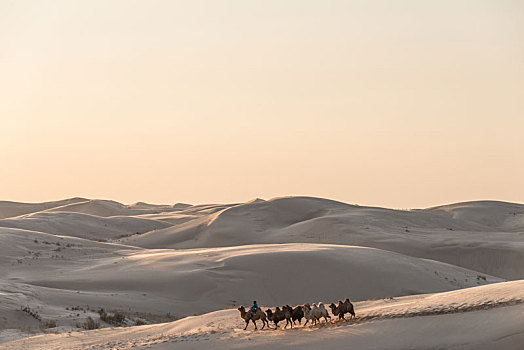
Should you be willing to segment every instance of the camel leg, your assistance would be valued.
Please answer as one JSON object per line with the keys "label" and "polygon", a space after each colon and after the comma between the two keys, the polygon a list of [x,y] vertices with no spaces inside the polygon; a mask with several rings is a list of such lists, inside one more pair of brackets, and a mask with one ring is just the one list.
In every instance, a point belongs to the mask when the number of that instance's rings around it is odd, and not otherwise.
{"label": "camel leg", "polygon": [[255,329],[256,330],[257,330],[257,326],[255,320],[254,319],[250,320],[253,322]]}
{"label": "camel leg", "polygon": [[246,324],[244,330],[246,330],[249,323],[249,320],[244,321],[246,322]]}
{"label": "camel leg", "polygon": [[294,325],[293,322],[290,322],[291,326],[292,329]]}
{"label": "camel leg", "polygon": [[309,321],[309,319],[306,319],[306,321],[304,325],[305,327]]}

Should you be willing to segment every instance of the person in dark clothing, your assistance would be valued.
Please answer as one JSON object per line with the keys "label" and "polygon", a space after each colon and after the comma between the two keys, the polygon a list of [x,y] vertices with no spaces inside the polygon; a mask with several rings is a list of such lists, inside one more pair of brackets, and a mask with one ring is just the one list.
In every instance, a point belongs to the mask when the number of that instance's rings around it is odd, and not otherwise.
{"label": "person in dark clothing", "polygon": [[253,301],[253,304],[251,308],[250,309],[250,313],[254,315],[258,309],[259,307],[257,303],[257,301]]}

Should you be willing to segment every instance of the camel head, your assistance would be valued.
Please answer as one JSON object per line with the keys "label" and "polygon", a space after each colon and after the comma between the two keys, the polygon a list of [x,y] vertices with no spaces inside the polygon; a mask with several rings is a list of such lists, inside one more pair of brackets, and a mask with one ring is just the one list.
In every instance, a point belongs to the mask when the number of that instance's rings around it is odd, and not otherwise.
{"label": "camel head", "polygon": [[337,306],[333,303],[332,302],[329,306],[334,316],[335,315],[339,315],[340,313],[340,307]]}

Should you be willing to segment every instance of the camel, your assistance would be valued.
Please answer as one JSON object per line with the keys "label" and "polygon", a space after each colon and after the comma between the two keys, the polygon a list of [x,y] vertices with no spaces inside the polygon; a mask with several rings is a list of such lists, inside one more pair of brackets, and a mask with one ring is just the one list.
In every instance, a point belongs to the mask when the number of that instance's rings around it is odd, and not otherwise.
{"label": "camel", "polygon": [[283,327],[286,328],[290,323],[292,328],[293,327],[293,323],[291,321],[291,314],[289,310],[285,306],[281,309],[278,306],[273,313],[269,308],[266,312],[269,320],[274,322],[275,324],[275,329],[279,328],[278,327],[278,322],[282,321],[285,319],[287,324]]}
{"label": "camel", "polygon": [[317,325],[317,322],[320,323],[320,319],[324,316],[325,321],[328,322],[328,318],[331,319],[323,303],[319,303],[318,307],[316,304],[312,304],[312,308],[309,304],[304,304],[304,313],[306,320],[305,326],[310,321],[308,320],[312,320],[313,325]]}
{"label": "camel", "polygon": [[339,320],[341,319],[345,319],[345,314],[348,313],[352,314],[353,319],[355,317],[354,314],[353,306],[349,301],[347,298],[344,302],[340,300],[338,302],[338,306],[333,303],[332,303],[328,306],[330,307],[333,314],[333,315],[337,316],[338,315],[339,316]]}
{"label": "camel", "polygon": [[298,320],[300,326],[302,318],[304,318],[304,313],[303,306],[299,305],[294,308],[289,305],[286,305],[285,308],[289,310],[293,324]]}
{"label": "camel", "polygon": [[[355,318],[357,318],[356,317],[353,304],[350,302],[349,298],[346,298],[344,302],[339,301],[339,308],[342,308],[340,309],[346,312],[344,313],[350,313],[351,315],[350,319]],[[344,307],[341,306],[343,305]]]}
{"label": "camel", "polygon": [[[315,326],[317,321],[313,314],[312,309],[309,303],[307,303],[303,305],[304,314],[306,321],[304,325],[305,327],[311,319],[312,322]],[[315,305],[314,303],[313,305]]]}
{"label": "camel", "polygon": [[320,318],[323,317],[324,317],[326,324],[328,321],[328,317],[331,321],[331,316],[329,316],[329,314],[323,303],[319,303],[318,306],[319,311],[320,309],[320,314],[318,318],[319,323],[320,322]]}
{"label": "camel", "polygon": [[244,330],[246,330],[250,320],[251,320],[254,325],[256,330],[258,329],[255,321],[260,320],[258,319],[262,320],[263,324],[262,329],[267,325],[269,329],[269,326],[266,315],[259,307],[253,315],[251,312],[246,312],[244,306],[241,306],[237,309],[241,312],[240,313],[241,318],[245,320],[246,324]]}
{"label": "camel", "polygon": [[333,315],[336,316],[338,316],[339,320],[342,319],[344,319],[344,312],[341,312],[341,308],[340,301],[338,306],[333,303],[332,302],[329,306]]}

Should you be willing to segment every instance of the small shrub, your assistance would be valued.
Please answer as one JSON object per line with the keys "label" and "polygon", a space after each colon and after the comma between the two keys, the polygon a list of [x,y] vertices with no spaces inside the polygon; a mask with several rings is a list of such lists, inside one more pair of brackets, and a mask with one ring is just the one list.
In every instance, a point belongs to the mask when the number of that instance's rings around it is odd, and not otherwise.
{"label": "small shrub", "polygon": [[41,321],[40,325],[40,329],[44,329],[53,328],[57,327],[57,324],[55,320],[47,320],[45,321]]}
{"label": "small shrub", "polygon": [[92,330],[100,328],[100,323],[96,321],[92,318],[89,316],[86,321],[81,327],[87,330]]}
{"label": "small shrub", "polygon": [[122,312],[116,311],[112,314],[107,313],[104,309],[99,309],[98,312],[100,316],[100,319],[105,322],[114,325],[122,325],[125,321],[125,316]]}
{"label": "small shrub", "polygon": [[28,314],[34,318],[40,321],[41,319],[40,315],[36,311],[32,310],[29,306],[24,306],[26,307],[21,307],[21,311],[22,311]]}

